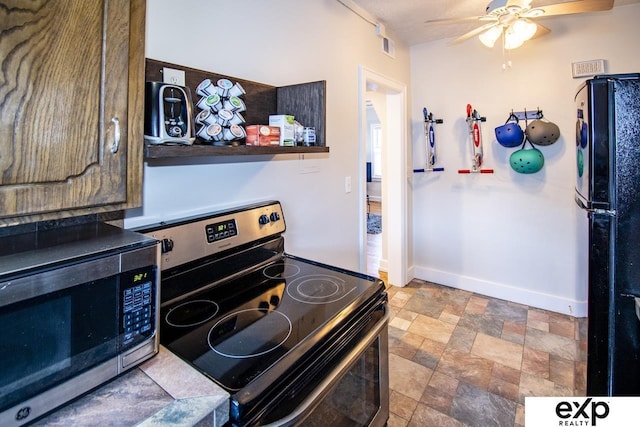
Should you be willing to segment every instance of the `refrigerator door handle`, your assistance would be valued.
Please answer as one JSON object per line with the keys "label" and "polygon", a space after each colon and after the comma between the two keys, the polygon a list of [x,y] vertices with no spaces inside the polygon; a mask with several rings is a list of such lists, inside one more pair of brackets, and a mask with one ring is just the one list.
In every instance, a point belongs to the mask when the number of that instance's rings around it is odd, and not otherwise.
{"label": "refrigerator door handle", "polygon": [[585,204],[581,198],[576,195],[575,197],[575,201],[578,206],[582,209],[588,211],[592,210],[587,206]]}
{"label": "refrigerator door handle", "polygon": [[576,203],[581,209],[586,211],[586,212],[595,214],[611,216],[616,216],[616,211],[614,210],[610,210],[594,208],[588,207],[581,198],[576,195],[575,197],[575,201]]}

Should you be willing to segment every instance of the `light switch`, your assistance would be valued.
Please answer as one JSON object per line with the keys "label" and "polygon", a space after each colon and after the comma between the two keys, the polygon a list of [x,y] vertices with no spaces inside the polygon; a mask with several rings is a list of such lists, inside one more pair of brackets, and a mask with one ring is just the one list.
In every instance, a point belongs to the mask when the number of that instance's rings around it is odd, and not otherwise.
{"label": "light switch", "polygon": [[351,176],[346,176],[345,179],[345,193],[349,193],[352,191],[352,187]]}

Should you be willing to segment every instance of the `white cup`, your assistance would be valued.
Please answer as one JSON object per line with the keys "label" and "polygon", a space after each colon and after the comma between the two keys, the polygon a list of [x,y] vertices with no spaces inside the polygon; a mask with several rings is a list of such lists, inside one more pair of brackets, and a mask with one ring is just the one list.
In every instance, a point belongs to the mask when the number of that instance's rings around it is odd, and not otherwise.
{"label": "white cup", "polygon": [[233,125],[227,128],[224,128],[224,140],[228,141],[232,141],[246,137],[246,133],[243,127],[237,125]]}
{"label": "white cup", "polygon": [[228,122],[232,125],[240,125],[246,122],[244,118],[240,113],[236,112],[234,112],[233,118]]}
{"label": "white cup", "polygon": [[225,99],[223,104],[225,109],[227,109],[233,112],[239,112],[246,111],[246,107],[244,102],[238,97],[234,96],[232,96],[227,99]]}
{"label": "white cup", "polygon": [[245,94],[246,94],[246,92],[242,86],[237,82],[229,89],[229,96],[232,96],[239,97]]}
{"label": "white cup", "polygon": [[207,126],[213,124],[217,122],[217,118],[212,112],[210,109],[203,109],[196,117],[196,123],[201,125],[205,125]]}
{"label": "white cup", "polygon": [[198,137],[204,140],[209,141],[213,138],[211,136],[207,131],[209,125],[202,125],[198,130],[196,134]]}
{"label": "white cup", "polygon": [[223,139],[223,128],[218,124],[217,123],[210,125],[207,129],[207,133],[210,135],[211,139],[215,141],[219,141]]}
{"label": "white cup", "polygon": [[224,78],[222,78],[217,81],[217,93],[222,97],[228,97],[229,95],[229,90],[233,87],[233,83],[229,80]]}
{"label": "white cup", "polygon": [[212,83],[210,79],[205,79],[197,86],[196,91],[197,94],[203,97],[209,96],[214,94],[218,92],[216,86]]}
{"label": "white cup", "polygon": [[217,93],[212,95],[204,96],[200,99],[196,105],[201,110],[209,109],[215,112],[222,109],[223,105],[219,95]]}
{"label": "white cup", "polygon": [[222,126],[229,126],[231,121],[234,117],[234,113],[228,110],[224,109],[223,109],[218,112],[218,123]]}

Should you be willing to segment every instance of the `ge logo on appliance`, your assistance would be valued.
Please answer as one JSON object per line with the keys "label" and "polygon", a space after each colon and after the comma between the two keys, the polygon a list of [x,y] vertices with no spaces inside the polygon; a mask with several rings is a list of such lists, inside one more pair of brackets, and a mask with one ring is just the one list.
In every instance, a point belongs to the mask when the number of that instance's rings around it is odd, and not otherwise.
{"label": "ge logo on appliance", "polygon": [[16,414],[15,418],[18,422],[24,420],[29,417],[30,413],[31,413],[31,409],[28,405],[24,407],[20,408]]}

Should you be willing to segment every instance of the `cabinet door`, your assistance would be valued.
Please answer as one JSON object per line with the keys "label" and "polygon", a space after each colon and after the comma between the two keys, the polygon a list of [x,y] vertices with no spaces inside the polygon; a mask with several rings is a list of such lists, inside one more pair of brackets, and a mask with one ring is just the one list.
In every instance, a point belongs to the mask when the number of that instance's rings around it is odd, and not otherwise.
{"label": "cabinet door", "polygon": [[85,207],[123,203],[127,196],[126,167],[128,123],[127,118],[130,5],[128,0],[0,0],[0,218],[76,209]]}

